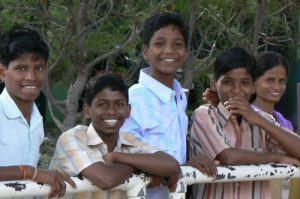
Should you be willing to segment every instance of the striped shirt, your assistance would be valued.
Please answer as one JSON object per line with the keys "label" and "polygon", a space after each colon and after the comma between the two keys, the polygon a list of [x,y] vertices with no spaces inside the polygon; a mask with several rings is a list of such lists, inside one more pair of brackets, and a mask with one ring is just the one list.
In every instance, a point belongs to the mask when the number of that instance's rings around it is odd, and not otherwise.
{"label": "striped shirt", "polygon": [[132,133],[144,142],[152,146],[154,146],[171,155],[181,164],[186,163],[186,138],[188,119],[185,112],[187,104],[186,96],[179,82],[174,80],[172,89],[164,85],[149,75],[150,69],[145,67],[140,73],[139,83],[132,86],[129,90],[129,102],[131,105],[131,111],[130,118],[127,119],[121,129],[121,132],[128,132]]}
{"label": "striped shirt", "polygon": [[[277,141],[272,138],[263,130],[254,125],[249,124],[248,122],[242,119],[242,121],[239,126],[234,116],[220,103],[217,108],[209,105],[203,105],[196,109],[193,115],[193,121],[191,129],[190,150],[191,148],[190,154],[191,158],[200,153],[206,155],[209,159],[214,160],[219,153],[228,148],[236,148],[256,151],[277,152],[283,153],[283,151],[280,147]],[[199,184],[194,187],[193,197],[198,199],[202,198],[209,199],[257,199],[262,198],[266,199],[271,198],[270,187],[269,181],[254,181],[250,182],[217,183],[212,183],[203,185]],[[274,124],[277,122],[270,118],[266,118]]]}
{"label": "striped shirt", "polygon": [[[101,138],[97,133],[92,124],[88,126],[79,125],[63,133],[58,139],[55,152],[50,165],[50,169],[56,169],[70,176],[77,176],[86,168],[96,162],[101,162],[105,163],[105,160],[103,158],[108,152],[107,145],[103,142]],[[115,152],[132,153],[153,153],[158,151],[158,150],[136,139],[133,135],[126,133],[122,133],[120,136],[116,146],[114,150]],[[103,199],[108,198],[113,199],[126,198],[125,192],[117,191],[98,191],[100,192],[87,193],[83,193],[71,195],[66,195],[65,198],[79,199],[80,198],[86,199],[87,198],[99,198]]]}

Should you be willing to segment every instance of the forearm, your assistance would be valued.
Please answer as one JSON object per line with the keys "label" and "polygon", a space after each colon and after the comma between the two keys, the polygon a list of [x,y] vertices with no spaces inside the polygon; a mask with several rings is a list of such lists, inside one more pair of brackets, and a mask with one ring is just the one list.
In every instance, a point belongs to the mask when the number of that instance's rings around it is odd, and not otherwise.
{"label": "forearm", "polygon": [[179,173],[180,171],[180,166],[178,162],[172,157],[169,155],[162,152],[155,152],[157,153],[149,154],[141,154],[119,153],[114,153],[113,157],[114,155],[113,161],[118,163],[127,164],[131,165],[133,167],[149,174],[161,177],[171,176]]}
{"label": "forearm", "polygon": [[82,171],[81,174],[83,176],[90,180],[91,182],[100,188],[105,190],[113,188],[124,182],[124,181],[130,177],[134,170],[130,165],[118,164],[113,163],[113,164],[108,165],[101,163],[95,163],[90,166]]}
{"label": "forearm", "polygon": [[262,120],[258,120],[256,125],[265,130],[272,138],[276,140],[287,153],[293,157],[294,157],[300,160],[300,150],[299,150],[294,146],[299,146],[300,144],[300,137],[297,135],[293,133],[292,133],[285,129],[277,126],[273,124],[264,118],[260,119]]}
{"label": "forearm", "polygon": [[229,148],[224,150],[217,155],[216,159],[219,160],[221,165],[234,165],[253,164],[264,164],[272,162],[279,162],[279,154],[272,153],[268,152],[260,152],[247,150],[231,148]]}
{"label": "forearm", "polygon": [[[0,181],[17,180],[24,180],[24,178],[24,176],[26,180],[27,179],[31,179],[34,173],[34,168],[30,166],[21,165],[19,166],[14,166],[0,167]],[[24,175],[24,171],[25,172],[25,176]]]}

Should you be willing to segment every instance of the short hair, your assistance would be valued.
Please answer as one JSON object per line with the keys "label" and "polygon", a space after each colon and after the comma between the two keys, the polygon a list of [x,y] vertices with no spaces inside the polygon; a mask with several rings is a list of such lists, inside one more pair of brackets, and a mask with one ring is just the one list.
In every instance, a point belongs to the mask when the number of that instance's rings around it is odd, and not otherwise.
{"label": "short hair", "polygon": [[24,54],[29,53],[33,53],[35,59],[44,58],[47,63],[49,55],[49,47],[45,41],[38,32],[29,28],[20,27],[16,27],[4,32],[0,36],[0,62],[7,67],[11,61],[16,60]]}
{"label": "short hair", "polygon": [[160,13],[153,15],[146,20],[144,24],[143,35],[143,44],[147,46],[149,46],[151,38],[152,38],[154,33],[158,30],[172,24],[176,26],[179,30],[184,38],[185,46],[187,46],[188,40],[188,30],[183,18],[177,13],[175,12],[167,12],[163,13]]}
{"label": "short hair", "polygon": [[260,53],[256,56],[256,60],[257,66],[255,72],[255,77],[258,78],[263,75],[265,74],[265,72],[279,65],[282,65],[286,71],[287,76],[288,74],[288,65],[286,60],[284,56],[276,52],[268,51]]}
{"label": "short hair", "polygon": [[123,94],[126,99],[127,104],[128,102],[128,86],[125,82],[121,76],[113,73],[109,73],[101,75],[97,75],[91,78],[88,82],[85,89],[85,98],[86,102],[90,107],[91,105],[93,100],[98,93],[107,88],[110,88],[112,92],[113,91],[118,91]]}
{"label": "short hair", "polygon": [[214,64],[214,77],[215,79],[219,79],[221,75],[223,75],[228,72],[235,69],[241,68],[245,68],[247,72],[251,75],[253,80],[255,80],[255,76],[254,75],[256,66],[256,62],[254,57],[251,55],[244,49],[240,47],[234,47],[224,51],[218,56],[217,56],[215,61]]}

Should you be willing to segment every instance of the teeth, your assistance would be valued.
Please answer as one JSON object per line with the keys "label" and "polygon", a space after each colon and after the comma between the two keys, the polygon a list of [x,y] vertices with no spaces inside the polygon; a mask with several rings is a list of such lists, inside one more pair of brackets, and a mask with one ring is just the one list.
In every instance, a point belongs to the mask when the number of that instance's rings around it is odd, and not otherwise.
{"label": "teeth", "polygon": [[38,87],[36,86],[22,86],[25,88],[30,89],[34,89]]}
{"label": "teeth", "polygon": [[275,96],[279,96],[281,94],[279,93],[270,93]]}
{"label": "teeth", "polygon": [[161,60],[164,60],[162,61],[169,62],[175,62],[175,59],[171,58],[166,58]]}
{"label": "teeth", "polygon": [[115,125],[116,124],[118,120],[114,119],[108,119],[103,121],[109,125]]}

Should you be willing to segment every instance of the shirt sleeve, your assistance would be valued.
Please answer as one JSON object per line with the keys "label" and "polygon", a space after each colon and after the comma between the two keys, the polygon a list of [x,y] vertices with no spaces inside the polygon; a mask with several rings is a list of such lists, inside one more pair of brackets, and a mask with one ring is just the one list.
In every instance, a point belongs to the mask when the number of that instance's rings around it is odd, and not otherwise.
{"label": "shirt sleeve", "polygon": [[84,169],[96,162],[105,162],[103,158],[103,154],[96,148],[99,146],[87,146],[77,137],[71,134],[67,133],[63,133],[58,139],[56,148],[54,156],[50,165],[50,168],[59,170],[60,171],[71,176],[77,176]]}
{"label": "shirt sleeve", "polygon": [[221,128],[218,127],[214,122],[213,116],[209,114],[208,107],[201,106],[195,111],[193,115],[190,136],[190,149],[191,157],[201,153],[208,156],[211,160],[215,159],[217,155],[225,149],[230,148],[230,146],[225,142],[224,135]]}

